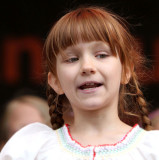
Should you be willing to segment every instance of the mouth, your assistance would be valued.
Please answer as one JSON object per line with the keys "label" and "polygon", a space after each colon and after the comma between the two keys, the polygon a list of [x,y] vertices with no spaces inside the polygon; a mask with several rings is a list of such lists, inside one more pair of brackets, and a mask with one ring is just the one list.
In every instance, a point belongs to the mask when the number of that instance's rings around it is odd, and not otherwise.
{"label": "mouth", "polygon": [[94,82],[86,82],[82,84],[78,87],[78,88],[82,90],[86,90],[96,88],[102,86],[102,83]]}

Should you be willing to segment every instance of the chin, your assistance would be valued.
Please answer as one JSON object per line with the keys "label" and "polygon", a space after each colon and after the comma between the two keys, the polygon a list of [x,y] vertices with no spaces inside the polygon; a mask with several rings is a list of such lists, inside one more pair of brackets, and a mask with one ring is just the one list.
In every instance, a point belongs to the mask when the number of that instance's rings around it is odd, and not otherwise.
{"label": "chin", "polygon": [[91,105],[87,105],[84,107],[83,108],[84,110],[93,111],[99,110],[103,108],[104,108],[104,106],[99,104],[93,104]]}

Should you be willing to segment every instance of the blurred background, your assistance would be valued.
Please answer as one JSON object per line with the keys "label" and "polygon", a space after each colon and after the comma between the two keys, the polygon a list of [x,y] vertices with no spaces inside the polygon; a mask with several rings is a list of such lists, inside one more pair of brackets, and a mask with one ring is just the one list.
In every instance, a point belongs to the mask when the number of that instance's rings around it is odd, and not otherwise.
{"label": "blurred background", "polygon": [[151,104],[151,111],[159,107],[159,2],[156,0],[79,0],[37,1],[28,1],[24,0],[18,1],[16,0],[12,1],[6,0],[1,2],[0,7],[0,114],[3,114],[5,108],[5,104],[11,99],[18,94],[18,95],[23,94],[23,92],[42,97],[45,99],[45,88],[44,71],[42,59],[42,50],[45,39],[51,27],[58,18],[70,9],[78,6],[81,4],[88,4],[104,6],[123,17],[127,20],[130,25],[130,30],[139,41],[145,55],[150,61],[148,66],[151,66],[152,75],[145,81],[144,86],[147,87],[143,90],[146,98]]}

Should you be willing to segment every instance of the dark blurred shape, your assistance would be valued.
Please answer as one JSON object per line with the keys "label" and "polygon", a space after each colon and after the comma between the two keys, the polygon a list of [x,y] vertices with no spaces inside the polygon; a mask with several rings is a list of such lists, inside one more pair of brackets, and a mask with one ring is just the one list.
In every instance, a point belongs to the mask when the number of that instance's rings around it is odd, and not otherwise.
{"label": "dark blurred shape", "polygon": [[157,109],[156,109],[149,114],[149,118],[151,119],[152,125],[154,130],[159,130],[159,108]]}

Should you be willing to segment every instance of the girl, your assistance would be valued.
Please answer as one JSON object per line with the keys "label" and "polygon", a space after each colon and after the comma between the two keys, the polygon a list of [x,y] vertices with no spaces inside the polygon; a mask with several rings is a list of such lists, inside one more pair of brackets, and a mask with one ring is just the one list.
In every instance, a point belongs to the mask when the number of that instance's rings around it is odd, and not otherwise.
{"label": "girl", "polygon": [[[26,126],[14,135],[3,149],[1,155],[1,160],[16,160],[20,159],[25,160],[45,160],[102,160],[155,160],[159,159],[158,145],[159,143],[159,131],[145,131],[151,129],[150,121],[146,114],[148,114],[145,101],[142,93],[139,87],[138,77],[139,73],[137,73],[140,69],[143,59],[133,37],[128,32],[121,18],[99,7],[81,7],[64,15],[53,27],[46,41],[45,48],[45,55],[48,74],[48,88],[47,92],[50,109],[51,122],[54,130],[44,125],[36,123]],[[71,119],[71,124],[64,124],[63,115],[64,107],[71,106],[74,116],[73,122]],[[137,124],[140,123],[143,129]]]}

